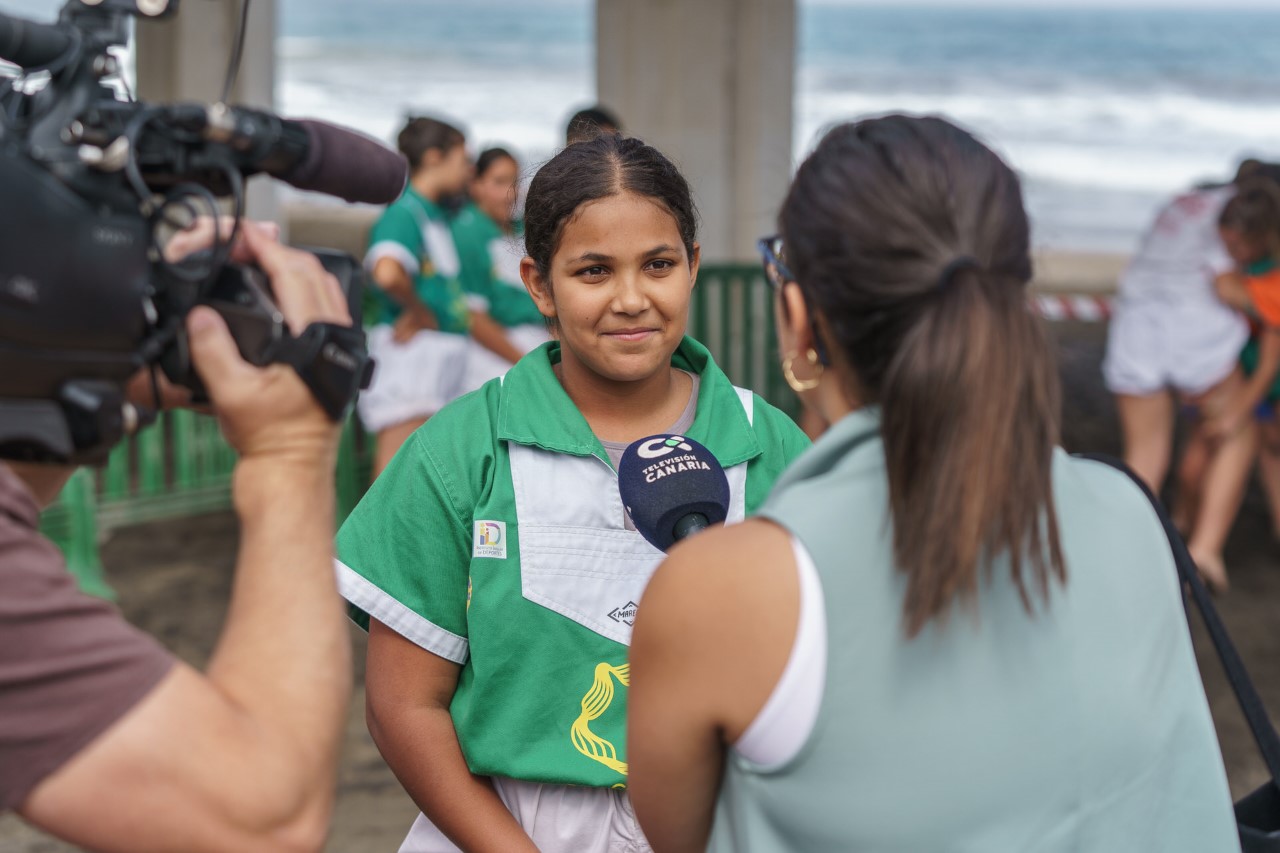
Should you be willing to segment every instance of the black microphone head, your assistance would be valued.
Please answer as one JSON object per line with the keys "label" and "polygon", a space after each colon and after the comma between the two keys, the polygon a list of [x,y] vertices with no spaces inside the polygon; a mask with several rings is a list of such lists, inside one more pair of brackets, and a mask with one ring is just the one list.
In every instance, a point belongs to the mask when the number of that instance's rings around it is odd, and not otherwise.
{"label": "black microphone head", "polygon": [[664,434],[647,437],[632,443],[623,454],[618,467],[619,490],[622,501],[638,531],[655,547],[666,552],[681,536],[676,533],[678,527],[684,530],[701,529],[702,524],[687,525],[680,523],[692,514],[704,516],[708,525],[724,522],[728,515],[730,496],[728,482],[723,468],[707,448],[685,436]]}
{"label": "black microphone head", "polygon": [[314,120],[301,120],[296,123],[305,129],[309,140],[307,158],[289,172],[278,177],[301,189],[326,193],[348,201],[372,204],[389,204],[399,198],[408,181],[408,164],[404,156],[372,138],[353,130]]}

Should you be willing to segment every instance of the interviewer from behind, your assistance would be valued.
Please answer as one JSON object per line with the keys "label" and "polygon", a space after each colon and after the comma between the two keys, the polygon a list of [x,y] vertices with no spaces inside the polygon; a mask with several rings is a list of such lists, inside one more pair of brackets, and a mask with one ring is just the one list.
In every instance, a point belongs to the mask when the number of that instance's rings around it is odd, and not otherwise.
{"label": "interviewer from behind", "polygon": [[[52,500],[71,470],[29,466],[0,467],[0,810],[15,809],[29,821],[78,845],[105,851],[179,851],[318,850],[323,842],[334,793],[335,768],[350,689],[350,649],[332,569],[333,473],[339,433],[290,366],[256,369],[242,360],[220,316],[199,308],[187,319],[195,365],[209,391],[225,435],[240,456],[234,475],[234,505],[243,525],[234,588],[225,628],[204,675],[175,660],[154,641],[126,624],[112,607],[79,594],[56,549],[36,532],[38,506]],[[236,259],[257,262],[267,273],[291,329],[300,331],[313,321],[350,322],[345,297],[312,255],[280,246],[268,228],[246,223]],[[211,222],[176,237],[169,252],[179,256],[209,243]]]}
{"label": "interviewer from behind", "polygon": [[1040,323],[1027,309],[1028,226],[1017,178],[999,158],[968,134],[940,119],[894,116],[835,127],[799,170],[780,214],[781,240],[764,240],[786,376],[830,428],[780,479],[757,520],[695,537],[677,548],[653,578],[639,607],[631,656],[630,790],[641,825],[656,851],[948,851],[1229,851],[1238,849],[1224,769],[1192,650],[1170,548],[1151,505],[1125,475],[1101,463],[1070,458],[1058,446],[1059,388],[1054,358]]}

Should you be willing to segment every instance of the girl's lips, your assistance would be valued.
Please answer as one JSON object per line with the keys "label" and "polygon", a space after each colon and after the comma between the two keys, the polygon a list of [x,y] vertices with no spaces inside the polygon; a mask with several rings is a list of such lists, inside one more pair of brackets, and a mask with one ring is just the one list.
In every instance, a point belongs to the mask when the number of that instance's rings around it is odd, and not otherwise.
{"label": "girl's lips", "polygon": [[646,328],[640,329],[627,329],[611,332],[606,332],[606,336],[612,337],[617,340],[628,341],[637,341],[642,340],[656,332],[657,330]]}

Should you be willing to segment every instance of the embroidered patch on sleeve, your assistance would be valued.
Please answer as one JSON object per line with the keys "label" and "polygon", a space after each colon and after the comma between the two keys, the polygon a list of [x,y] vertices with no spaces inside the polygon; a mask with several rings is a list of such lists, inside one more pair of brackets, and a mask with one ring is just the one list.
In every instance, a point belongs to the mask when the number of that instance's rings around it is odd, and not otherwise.
{"label": "embroidered patch on sleeve", "polygon": [[477,520],[474,524],[474,533],[473,558],[488,558],[507,559],[506,522],[499,521]]}

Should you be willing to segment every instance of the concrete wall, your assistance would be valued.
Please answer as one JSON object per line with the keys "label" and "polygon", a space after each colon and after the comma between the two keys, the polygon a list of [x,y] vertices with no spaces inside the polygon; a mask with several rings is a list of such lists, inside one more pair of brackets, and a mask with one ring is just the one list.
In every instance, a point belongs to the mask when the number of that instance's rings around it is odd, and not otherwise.
{"label": "concrete wall", "polygon": [[710,262],[754,259],[756,238],[774,230],[774,219],[791,174],[796,19],[795,0],[597,0],[597,83],[600,102],[617,112],[629,134],[641,137],[673,157],[691,183],[702,215],[703,257]]}

